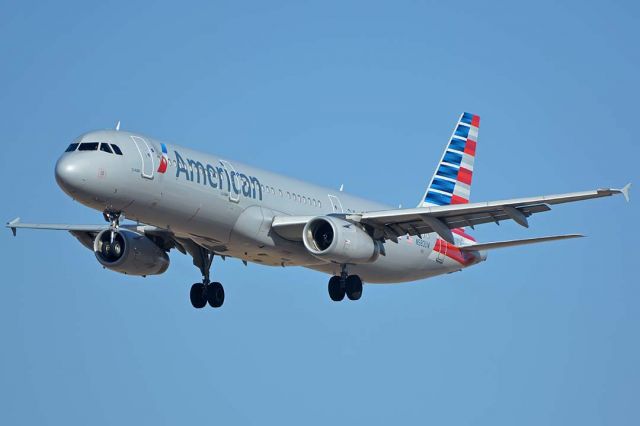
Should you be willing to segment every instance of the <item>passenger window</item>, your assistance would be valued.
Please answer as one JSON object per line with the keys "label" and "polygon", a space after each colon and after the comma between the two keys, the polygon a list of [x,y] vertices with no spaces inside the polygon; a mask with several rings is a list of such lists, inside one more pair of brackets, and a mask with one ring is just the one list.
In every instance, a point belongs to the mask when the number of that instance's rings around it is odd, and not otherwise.
{"label": "passenger window", "polygon": [[73,143],[68,146],[68,148],[64,151],[67,152],[72,152],[76,150],[79,144],[77,143]]}
{"label": "passenger window", "polygon": [[113,153],[111,149],[108,144],[104,143],[103,142],[100,146],[100,151],[102,151],[111,154]]}
{"label": "passenger window", "polygon": [[122,151],[120,149],[117,145],[113,144],[111,144],[111,148],[112,148],[114,153],[118,155],[123,155]]}
{"label": "passenger window", "polygon": [[78,151],[94,151],[98,150],[98,147],[99,143],[97,142],[91,142],[89,143],[81,143],[78,149]]}

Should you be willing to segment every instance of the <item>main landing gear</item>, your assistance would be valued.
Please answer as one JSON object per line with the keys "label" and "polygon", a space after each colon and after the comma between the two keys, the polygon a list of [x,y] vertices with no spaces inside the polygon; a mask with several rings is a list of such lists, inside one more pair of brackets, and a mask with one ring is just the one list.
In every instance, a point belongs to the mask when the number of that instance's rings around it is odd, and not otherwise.
{"label": "main landing gear", "polygon": [[348,275],[346,268],[343,264],[341,275],[331,277],[328,284],[328,290],[331,300],[338,302],[343,300],[346,295],[351,300],[358,300],[361,298],[363,290],[363,283],[358,275]]}
{"label": "main landing gear", "polygon": [[192,285],[190,292],[190,300],[193,307],[199,309],[204,308],[208,304],[214,308],[218,308],[223,305],[225,297],[224,289],[221,283],[217,282],[211,282],[209,275],[214,256],[213,252],[200,248],[199,253],[199,258],[194,257],[194,264],[198,266],[203,276],[203,283],[196,283]]}

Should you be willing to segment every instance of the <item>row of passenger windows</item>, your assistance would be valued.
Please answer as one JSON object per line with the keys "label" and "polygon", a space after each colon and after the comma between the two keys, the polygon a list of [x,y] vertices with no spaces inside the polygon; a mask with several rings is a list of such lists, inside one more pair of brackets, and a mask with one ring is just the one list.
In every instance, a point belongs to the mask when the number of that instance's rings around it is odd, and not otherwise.
{"label": "row of passenger windows", "polygon": [[117,145],[113,144],[94,142],[87,142],[83,143],[73,143],[69,145],[65,152],[84,151],[97,151],[99,150],[110,154],[123,155],[122,151],[120,149]]}
{"label": "row of passenger windows", "polygon": [[[308,197],[288,191],[284,192],[280,189],[276,190],[276,189],[268,185],[262,185],[263,193],[267,192],[266,193],[274,195],[278,194],[281,198],[285,198],[285,193],[288,199],[301,204],[308,205],[315,207],[322,208],[322,204],[321,201],[314,198]],[[355,210],[347,208],[343,211],[346,213],[355,213]]]}
{"label": "row of passenger windows", "polygon": [[287,199],[297,202],[301,204],[308,205],[315,207],[321,208],[322,206],[321,201],[314,198],[308,197],[288,191],[285,192],[281,189],[276,189],[268,185],[261,185],[261,188],[264,194],[265,193],[273,195],[277,195],[282,198],[284,198],[286,194]]}

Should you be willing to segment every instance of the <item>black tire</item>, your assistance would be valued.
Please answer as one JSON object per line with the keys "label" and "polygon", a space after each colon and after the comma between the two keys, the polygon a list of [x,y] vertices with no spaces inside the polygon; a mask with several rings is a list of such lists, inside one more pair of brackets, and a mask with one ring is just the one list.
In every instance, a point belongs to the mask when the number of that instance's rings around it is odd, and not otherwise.
{"label": "black tire", "polygon": [[343,300],[345,296],[345,289],[341,281],[340,277],[334,275],[329,281],[328,286],[328,290],[331,300],[338,302]]}
{"label": "black tire", "polygon": [[206,297],[208,302],[210,306],[214,308],[218,308],[222,306],[224,302],[225,296],[224,289],[221,283],[215,282],[209,285],[206,292]]}
{"label": "black tire", "polygon": [[204,284],[200,283],[197,283],[192,285],[190,292],[190,298],[192,306],[197,309],[200,309],[205,307],[207,303],[207,299],[205,298],[204,291]]}
{"label": "black tire", "polygon": [[351,275],[347,277],[346,284],[346,293],[347,297],[351,300],[358,300],[362,297],[363,286],[362,281],[359,276],[355,275]]}

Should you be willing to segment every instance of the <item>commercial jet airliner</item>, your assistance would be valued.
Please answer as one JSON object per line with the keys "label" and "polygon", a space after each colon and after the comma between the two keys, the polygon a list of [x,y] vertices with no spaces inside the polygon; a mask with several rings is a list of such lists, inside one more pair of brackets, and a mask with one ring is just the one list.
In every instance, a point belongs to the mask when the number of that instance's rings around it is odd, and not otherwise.
{"label": "commercial jet airliner", "polygon": [[[470,194],[480,119],[477,115],[462,113],[425,192],[416,208],[393,208],[338,191],[293,179],[238,162],[156,140],[145,135],[120,130],[94,131],[82,135],[72,142],[55,164],[55,178],[62,190],[75,200],[102,213],[107,225],[28,224],[16,219],[6,224],[15,234],[18,228],[67,230],[92,252],[103,267],[125,274],[143,276],[165,273],[168,267],[171,248],[190,255],[203,280],[191,286],[190,301],[195,308],[222,306],[225,298],[224,288],[219,282],[211,281],[210,270],[214,256],[280,267],[301,266],[329,274],[328,293],[332,301],[361,299],[364,283],[397,283],[422,279],[461,270],[486,260],[488,251],[498,248],[579,237],[574,234],[495,242],[479,243],[467,231],[481,224],[511,220],[527,228],[530,215],[551,210],[551,205],[621,194],[628,200],[630,184],[621,189],[600,189],[565,194],[471,203]],[[125,216],[134,222],[121,223]]]}

